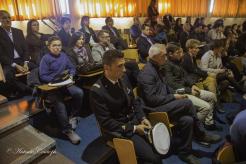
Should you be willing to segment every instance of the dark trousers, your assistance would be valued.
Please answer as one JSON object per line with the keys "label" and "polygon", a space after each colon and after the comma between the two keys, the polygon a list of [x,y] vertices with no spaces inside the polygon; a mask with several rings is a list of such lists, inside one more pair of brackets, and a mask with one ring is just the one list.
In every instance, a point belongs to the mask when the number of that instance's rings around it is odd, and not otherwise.
{"label": "dark trousers", "polygon": [[29,93],[31,90],[27,85],[17,79],[16,78],[15,76],[16,72],[15,68],[12,68],[14,67],[4,65],[3,69],[6,81],[5,86],[5,90],[9,92],[7,93],[10,93],[14,91],[17,91],[21,93]]}
{"label": "dark trousers", "polygon": [[59,123],[61,126],[63,131],[69,130],[71,129],[71,125],[69,123],[69,119],[65,104],[64,103],[64,95],[67,95],[72,97],[71,104],[72,107],[70,111],[70,117],[74,117],[78,116],[80,110],[81,110],[84,93],[83,92],[81,89],[74,85],[71,86],[63,89],[54,94],[50,97],[54,103],[54,110],[58,119]]}
{"label": "dark trousers", "polygon": [[234,125],[232,124],[230,131],[231,138],[234,150],[234,152],[236,159],[237,162],[241,162],[246,161],[246,154],[245,150],[246,144],[246,136],[245,132],[243,132],[242,128],[239,128],[237,124]]}
{"label": "dark trousers", "polygon": [[177,145],[177,149],[180,154],[187,154],[191,153],[193,132],[194,132],[195,137],[201,137],[204,135],[204,131],[199,120],[198,119],[196,114],[196,110],[193,105],[191,101],[187,99],[183,99],[179,100],[175,100],[168,103],[160,106],[154,109],[159,112],[167,112],[170,120],[174,123],[176,124],[175,133],[173,134],[175,134],[174,138],[178,141],[175,145]]}
{"label": "dark trousers", "polygon": [[[5,86],[5,90],[9,93],[14,92],[12,91],[17,91],[21,93],[22,94],[32,94],[32,89],[22,82],[17,79],[16,80],[15,74],[17,73],[15,68],[10,65],[3,65],[3,69],[6,81]],[[15,63],[22,66],[24,65],[24,61],[20,58],[16,59],[14,59],[14,63]],[[32,69],[37,67],[38,66],[30,62],[28,64],[29,70],[33,70]]]}
{"label": "dark trousers", "polygon": [[139,136],[140,135],[135,134],[129,139],[133,141],[135,151],[138,161],[139,164],[161,164],[162,162],[160,155],[154,152],[151,146],[144,138]]}

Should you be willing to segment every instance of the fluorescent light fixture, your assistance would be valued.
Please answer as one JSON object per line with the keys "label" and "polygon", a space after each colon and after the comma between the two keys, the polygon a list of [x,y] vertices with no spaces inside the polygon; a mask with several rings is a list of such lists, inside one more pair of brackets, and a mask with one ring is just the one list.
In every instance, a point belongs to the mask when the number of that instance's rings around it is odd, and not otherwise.
{"label": "fluorescent light fixture", "polygon": [[214,5],[214,0],[210,0],[210,2],[209,13],[212,13]]}
{"label": "fluorescent light fixture", "polygon": [[68,0],[60,0],[60,7],[63,15],[64,14],[70,14],[69,7],[69,5]]}

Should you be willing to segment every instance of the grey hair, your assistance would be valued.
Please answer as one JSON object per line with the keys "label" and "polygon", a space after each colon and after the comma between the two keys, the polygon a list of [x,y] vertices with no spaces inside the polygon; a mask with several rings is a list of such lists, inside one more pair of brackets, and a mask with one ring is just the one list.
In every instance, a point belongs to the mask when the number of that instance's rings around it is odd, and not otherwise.
{"label": "grey hair", "polygon": [[160,54],[164,51],[166,46],[163,44],[155,43],[157,44],[154,44],[150,47],[149,52],[149,58],[153,58],[155,56]]}

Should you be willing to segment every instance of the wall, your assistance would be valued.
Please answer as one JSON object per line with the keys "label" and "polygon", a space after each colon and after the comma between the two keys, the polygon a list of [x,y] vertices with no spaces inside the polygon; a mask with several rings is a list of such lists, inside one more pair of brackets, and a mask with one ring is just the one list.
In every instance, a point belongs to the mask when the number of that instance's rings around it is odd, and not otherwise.
{"label": "wall", "polygon": [[[114,20],[115,26],[120,29],[126,29],[130,27],[133,23],[133,18],[131,17],[126,17],[122,18],[113,18]],[[105,25],[105,18],[91,18],[90,21],[91,27],[95,30],[100,30],[103,25]],[[225,24],[226,25],[230,25],[235,23],[238,24],[242,24],[243,21],[246,21],[246,18],[224,18]],[[19,28],[23,30],[24,34],[26,34],[26,29],[27,21],[13,21],[13,27]],[[39,20],[40,25],[40,32],[45,33],[53,33],[53,32],[50,28],[45,25]],[[77,31],[80,27],[80,18],[72,18],[72,27],[74,27]],[[208,18],[207,17],[205,21],[206,23],[206,24],[210,23],[212,24],[218,18],[212,17]],[[45,21],[50,25],[52,26],[52,23],[47,20],[43,20]],[[183,22],[185,22],[185,18],[183,16],[182,21]],[[140,21],[143,22],[145,18],[141,18]],[[192,22],[196,19],[194,18],[193,17]]]}

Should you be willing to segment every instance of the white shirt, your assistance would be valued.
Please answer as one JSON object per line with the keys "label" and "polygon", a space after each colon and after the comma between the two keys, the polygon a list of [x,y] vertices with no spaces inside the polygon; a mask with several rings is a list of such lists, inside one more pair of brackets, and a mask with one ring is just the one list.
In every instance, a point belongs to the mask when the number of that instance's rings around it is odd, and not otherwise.
{"label": "white shirt", "polygon": [[215,56],[214,52],[211,50],[208,51],[202,56],[201,61],[201,69],[208,72],[209,73],[216,73],[216,74],[221,72],[221,69],[223,69],[222,61],[221,57],[219,57]]}

